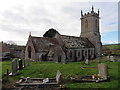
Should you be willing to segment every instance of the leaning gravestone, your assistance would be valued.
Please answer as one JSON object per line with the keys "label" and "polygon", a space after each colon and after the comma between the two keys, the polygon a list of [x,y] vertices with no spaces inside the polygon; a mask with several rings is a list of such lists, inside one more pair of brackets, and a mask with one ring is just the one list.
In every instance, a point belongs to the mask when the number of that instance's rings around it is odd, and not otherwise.
{"label": "leaning gravestone", "polygon": [[22,70],[23,68],[22,59],[19,59],[18,63],[19,61],[19,70]]}
{"label": "leaning gravestone", "polygon": [[108,75],[108,69],[107,64],[98,64],[98,67],[99,75],[105,79],[107,79]]}
{"label": "leaning gravestone", "polygon": [[115,62],[114,60],[114,56],[110,56],[110,61]]}
{"label": "leaning gravestone", "polygon": [[58,84],[60,81],[61,76],[61,72],[58,70],[56,76],[56,80]]}
{"label": "leaning gravestone", "polygon": [[13,60],[12,63],[12,75],[14,76],[17,72],[18,71],[17,66],[17,60]]}

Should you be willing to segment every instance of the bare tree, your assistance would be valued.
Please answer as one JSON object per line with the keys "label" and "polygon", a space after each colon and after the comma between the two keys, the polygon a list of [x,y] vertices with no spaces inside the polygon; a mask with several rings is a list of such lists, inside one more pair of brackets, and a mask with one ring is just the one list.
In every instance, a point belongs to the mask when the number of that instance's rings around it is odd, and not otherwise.
{"label": "bare tree", "polygon": [[12,45],[17,45],[14,41],[10,40],[6,42],[7,44]]}

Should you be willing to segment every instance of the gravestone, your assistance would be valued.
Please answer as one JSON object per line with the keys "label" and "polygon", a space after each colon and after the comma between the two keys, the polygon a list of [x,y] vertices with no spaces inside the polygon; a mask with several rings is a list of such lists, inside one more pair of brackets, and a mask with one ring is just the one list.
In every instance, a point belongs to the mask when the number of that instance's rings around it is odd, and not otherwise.
{"label": "gravestone", "polygon": [[114,57],[115,56],[110,56],[110,61],[115,62]]}
{"label": "gravestone", "polygon": [[106,56],[108,62],[110,60],[110,56]]}
{"label": "gravestone", "polygon": [[18,63],[19,61],[19,70],[22,70],[23,68],[22,59],[19,59]]}
{"label": "gravestone", "polygon": [[89,64],[89,60],[87,58],[85,61],[86,66],[87,65]]}
{"label": "gravestone", "polygon": [[98,66],[99,76],[104,77],[102,78],[107,79],[108,75],[108,69],[107,64],[98,64]]}
{"label": "gravestone", "polygon": [[18,71],[17,66],[17,60],[13,60],[12,63],[12,75],[14,76],[17,72]]}
{"label": "gravestone", "polygon": [[117,62],[120,62],[120,60],[119,58]]}
{"label": "gravestone", "polygon": [[23,60],[24,64],[24,69],[26,66],[26,60],[25,59]]}
{"label": "gravestone", "polygon": [[56,80],[58,84],[60,81],[61,76],[61,72],[58,70],[56,76]]}
{"label": "gravestone", "polygon": [[18,70],[18,62],[16,58],[15,62],[16,64],[15,69],[16,67],[16,73]]}
{"label": "gravestone", "polygon": [[113,58],[116,59],[116,62],[120,62],[120,56],[117,56]]}

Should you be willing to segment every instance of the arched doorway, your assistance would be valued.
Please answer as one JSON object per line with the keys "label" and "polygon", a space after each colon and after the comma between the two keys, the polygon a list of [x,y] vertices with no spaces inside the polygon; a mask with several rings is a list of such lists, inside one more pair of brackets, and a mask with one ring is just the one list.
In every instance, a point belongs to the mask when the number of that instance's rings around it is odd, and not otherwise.
{"label": "arched doorway", "polygon": [[29,45],[28,50],[28,58],[32,59],[31,58],[31,47]]}
{"label": "arched doorway", "polygon": [[61,56],[58,56],[58,62],[61,62]]}

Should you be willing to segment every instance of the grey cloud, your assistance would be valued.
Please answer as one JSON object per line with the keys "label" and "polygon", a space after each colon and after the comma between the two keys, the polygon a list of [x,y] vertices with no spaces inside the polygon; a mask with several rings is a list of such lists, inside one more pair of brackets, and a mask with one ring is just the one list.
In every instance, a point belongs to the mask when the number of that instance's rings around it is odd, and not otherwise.
{"label": "grey cloud", "polygon": [[[22,37],[21,33],[22,34],[26,34],[30,32],[31,32],[35,35],[42,36],[46,30],[47,30],[50,28],[54,28],[56,29],[63,34],[72,35],[80,35],[80,30],[81,32],[80,25],[80,12],[82,9],[84,13],[85,12],[89,11],[89,7],[89,3],[85,3],[73,2],[71,3],[62,5],[62,6],[57,3],[59,5],[54,4],[50,4],[54,6],[52,6],[42,5],[41,3],[38,3],[36,7],[36,5],[32,5],[26,8],[25,9],[23,4],[23,6],[21,5],[16,6],[11,9],[7,8],[9,9],[3,10],[5,11],[1,13],[2,15],[2,17],[0,23],[0,30],[2,30],[8,32],[20,33],[21,39]],[[103,33],[111,31],[113,28],[106,26],[106,24],[108,24],[112,22],[116,22],[117,21],[116,16],[117,11],[110,6],[115,5],[117,4],[112,3],[91,3],[90,5],[94,4],[93,5],[95,6],[95,10],[96,12],[99,7],[100,11],[100,16],[102,16],[101,21],[101,26],[100,28]],[[49,6],[52,8],[50,9],[49,10]],[[116,26],[111,26],[114,27]]]}
{"label": "grey cloud", "polygon": [[[21,13],[18,11],[20,13],[13,13],[13,12],[9,10],[5,10],[2,15],[4,18],[3,19],[4,21],[9,21],[13,23],[24,23],[29,21],[23,16],[23,13]],[[7,22],[5,22],[5,23],[6,23]]]}
{"label": "grey cloud", "polygon": [[18,26],[10,25],[6,25],[2,24],[1,26],[0,24],[0,29],[6,32],[10,32],[19,33],[27,33],[31,30],[23,28]]}

